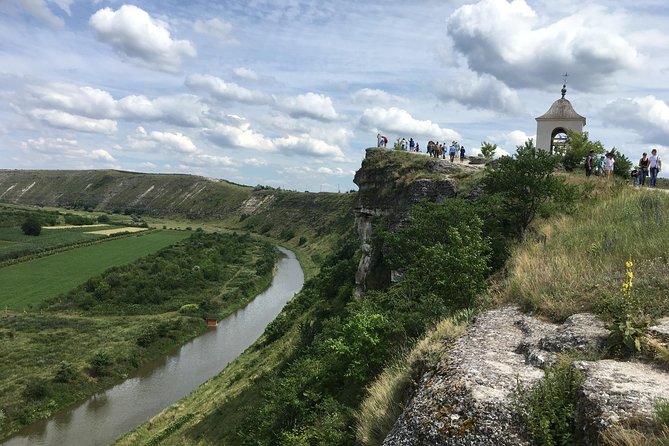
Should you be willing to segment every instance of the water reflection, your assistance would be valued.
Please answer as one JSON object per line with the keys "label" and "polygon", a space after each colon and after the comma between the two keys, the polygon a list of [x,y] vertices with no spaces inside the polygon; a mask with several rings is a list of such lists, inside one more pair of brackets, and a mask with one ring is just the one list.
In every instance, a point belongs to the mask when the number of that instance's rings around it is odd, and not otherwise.
{"label": "water reflection", "polygon": [[48,445],[99,446],[111,444],[115,439],[158,413],[163,409],[186,395],[203,382],[216,375],[259,337],[268,323],[274,319],[288,300],[302,287],[304,279],[302,271],[293,253],[280,248],[286,256],[279,261],[272,285],[247,306],[219,323],[218,327],[189,342],[173,353],[143,366],[135,375],[105,392],[92,397],[77,407],[58,413],[51,419],[34,424],[2,444],[6,446],[44,446]]}

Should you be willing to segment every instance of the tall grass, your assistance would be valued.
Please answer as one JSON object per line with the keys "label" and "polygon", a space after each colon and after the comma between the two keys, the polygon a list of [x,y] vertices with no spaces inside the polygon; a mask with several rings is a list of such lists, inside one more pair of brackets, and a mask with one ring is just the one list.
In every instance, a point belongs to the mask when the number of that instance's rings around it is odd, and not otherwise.
{"label": "tall grass", "polygon": [[643,292],[666,298],[666,284],[669,279],[669,269],[666,262],[669,257],[669,195],[652,191],[624,188],[609,198],[596,198],[573,214],[552,219],[536,228],[537,238],[526,240],[517,247],[508,264],[509,278],[504,297],[520,304],[527,310],[535,311],[553,320],[560,321],[574,313],[593,310],[601,297],[617,289],[625,273],[624,266],[626,260],[631,259],[636,263],[637,283]]}
{"label": "tall grass", "polygon": [[356,414],[357,423],[356,430],[356,438],[359,445],[366,446],[377,446],[381,444],[404,409],[404,401],[408,398],[407,394],[415,379],[419,378],[422,372],[434,366],[444,356],[446,349],[445,340],[459,337],[464,333],[465,325],[457,325],[455,317],[443,320],[412,348],[399,356],[393,363],[386,367],[379,377],[367,388],[367,395]]}

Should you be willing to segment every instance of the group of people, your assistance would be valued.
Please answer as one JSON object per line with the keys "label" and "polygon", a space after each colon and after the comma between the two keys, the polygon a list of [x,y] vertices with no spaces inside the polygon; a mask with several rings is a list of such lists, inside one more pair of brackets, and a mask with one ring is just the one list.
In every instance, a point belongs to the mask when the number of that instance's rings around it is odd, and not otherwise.
{"label": "group of people", "polygon": [[635,185],[645,186],[646,177],[650,177],[649,187],[655,187],[658,174],[661,170],[662,166],[662,161],[656,149],[652,149],[650,157],[644,151],[642,157],[632,171],[631,174]]}
{"label": "group of people", "polygon": [[[465,158],[465,148],[456,141],[452,141],[451,145],[447,148],[445,144],[438,143],[440,142],[428,141],[426,153],[432,157],[445,159],[448,152],[450,162],[454,162],[456,157],[459,156],[460,162],[464,162]],[[420,148],[419,144],[411,138],[407,141],[406,138],[398,138],[395,144],[395,147],[403,151],[414,152],[420,152]],[[377,147],[387,147],[388,140],[386,136],[379,133],[377,135]]]}
{"label": "group of people", "polygon": [[442,157],[444,160],[446,157],[446,153],[448,152],[450,161],[454,163],[455,157],[459,155],[460,163],[464,162],[465,156],[465,147],[460,145],[457,141],[452,141],[451,145],[447,149],[445,144],[441,144],[438,142],[429,141],[427,145],[427,152],[429,156],[437,158]]}
{"label": "group of people", "polygon": [[[645,186],[646,182],[646,178],[650,177],[649,187],[655,187],[658,173],[662,170],[662,161],[656,149],[652,149],[650,157],[644,152],[641,159],[631,172],[631,175],[635,185]],[[593,173],[597,176],[611,177],[613,173],[615,164],[615,159],[612,152],[603,155],[598,159],[595,158],[594,150],[591,150],[586,157],[585,162],[585,172],[587,177],[591,176]]]}

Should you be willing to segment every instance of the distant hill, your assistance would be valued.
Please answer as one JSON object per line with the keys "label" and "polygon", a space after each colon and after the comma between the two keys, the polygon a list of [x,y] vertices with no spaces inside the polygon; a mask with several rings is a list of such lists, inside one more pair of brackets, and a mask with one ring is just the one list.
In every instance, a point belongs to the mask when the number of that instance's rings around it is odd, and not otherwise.
{"label": "distant hill", "polygon": [[152,174],[127,172],[112,170],[0,170],[0,202],[124,213],[133,213],[160,216],[177,214],[192,217],[219,217],[226,216],[239,209],[243,202],[253,195],[254,188],[198,176],[178,174]]}

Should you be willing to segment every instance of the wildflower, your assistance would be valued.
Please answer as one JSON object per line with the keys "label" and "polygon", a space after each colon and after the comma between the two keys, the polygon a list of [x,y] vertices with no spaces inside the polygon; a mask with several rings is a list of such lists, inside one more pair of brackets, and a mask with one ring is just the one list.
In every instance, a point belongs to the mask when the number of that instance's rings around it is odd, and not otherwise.
{"label": "wildflower", "polygon": [[632,268],[633,266],[633,262],[630,260],[626,261],[626,264],[625,264],[628,269]]}

